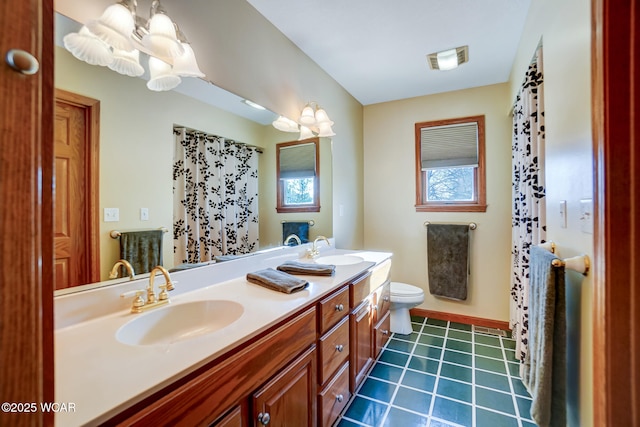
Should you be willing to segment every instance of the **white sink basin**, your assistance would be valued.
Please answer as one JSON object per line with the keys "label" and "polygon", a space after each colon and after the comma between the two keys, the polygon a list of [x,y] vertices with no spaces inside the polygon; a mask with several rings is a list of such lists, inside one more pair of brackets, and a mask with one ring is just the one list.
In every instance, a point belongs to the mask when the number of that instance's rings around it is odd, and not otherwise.
{"label": "white sink basin", "polygon": [[244,311],[244,307],[237,302],[225,300],[202,300],[152,309],[146,313],[138,315],[132,320],[120,327],[116,333],[116,339],[121,343],[134,346],[139,346],[163,344],[169,344],[215,332],[238,320]]}
{"label": "white sink basin", "polygon": [[357,264],[363,262],[364,260],[362,257],[354,255],[329,255],[327,256],[319,257],[315,259],[315,262],[319,264],[347,265]]}

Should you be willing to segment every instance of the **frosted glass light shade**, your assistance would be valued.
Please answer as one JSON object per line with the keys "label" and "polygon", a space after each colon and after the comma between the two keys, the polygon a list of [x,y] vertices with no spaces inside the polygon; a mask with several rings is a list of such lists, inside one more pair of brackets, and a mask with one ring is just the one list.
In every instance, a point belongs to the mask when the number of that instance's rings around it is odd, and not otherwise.
{"label": "frosted glass light shade", "polygon": [[157,13],[152,16],[148,22],[149,32],[143,36],[142,41],[143,45],[152,52],[155,56],[175,58],[184,54],[184,47],[177,39],[176,32],[174,24],[168,16],[162,13]]}
{"label": "frosted glass light shade", "polygon": [[139,58],[139,51],[136,49],[130,52],[114,49],[113,54],[113,62],[107,66],[112,70],[124,75],[135,77],[141,76],[144,72],[144,68],[140,65]]}
{"label": "frosted glass light shade", "polygon": [[181,82],[181,78],[172,73],[171,66],[163,61],[154,57],[149,57],[149,70],[151,78],[147,83],[148,89],[155,91],[168,91],[178,86]]}
{"label": "frosted glass light shade", "polygon": [[298,124],[292,120],[288,118],[283,116],[279,116],[278,119],[271,123],[277,129],[284,132],[298,132],[299,128]]}
{"label": "frosted glass light shade", "polygon": [[335,134],[332,129],[330,123],[321,123],[318,125],[319,129],[319,133],[318,136],[321,137],[327,137],[334,136]]}
{"label": "frosted glass light shade", "polygon": [[175,58],[173,66],[173,73],[180,76],[189,77],[201,77],[199,78],[206,76],[201,71],[198,66],[194,52],[189,43],[181,43],[184,49],[184,53],[181,55]]}
{"label": "frosted glass light shade", "polygon": [[333,123],[329,118],[325,110],[320,108],[315,113],[315,120],[318,125],[322,124],[323,123],[328,123],[333,126]]}
{"label": "frosted glass light shade", "polygon": [[313,137],[314,135],[311,129],[305,126],[300,126],[300,135],[299,140],[303,140],[308,139]]}
{"label": "frosted glass light shade", "polygon": [[302,111],[299,121],[302,125],[309,126],[314,125],[316,121],[314,114],[314,112],[311,106],[307,105]]}
{"label": "frosted glass light shade", "polygon": [[94,65],[106,66],[112,63],[114,59],[109,45],[100,39],[88,30],[86,26],[83,26],[78,33],[68,33],[63,39],[64,47],[76,58],[89,64]]}
{"label": "frosted glass light shade", "polygon": [[439,70],[450,70],[455,68],[459,65],[458,62],[457,49],[451,49],[449,50],[440,52],[436,54]]}
{"label": "frosted glass light shade", "polygon": [[101,17],[86,24],[90,31],[108,44],[117,49],[128,51],[134,50],[134,46],[131,39],[131,35],[135,29],[135,24],[133,16],[130,10],[122,4],[114,4],[105,9]]}

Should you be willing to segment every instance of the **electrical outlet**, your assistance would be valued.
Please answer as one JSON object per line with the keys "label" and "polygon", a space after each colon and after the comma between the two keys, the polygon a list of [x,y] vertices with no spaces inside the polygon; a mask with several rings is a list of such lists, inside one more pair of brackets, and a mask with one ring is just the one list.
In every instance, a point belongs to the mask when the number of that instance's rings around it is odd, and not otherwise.
{"label": "electrical outlet", "polygon": [[140,220],[144,221],[148,221],[149,219],[149,209],[147,208],[140,208]]}
{"label": "electrical outlet", "polygon": [[560,215],[560,227],[563,228],[567,228],[567,204],[566,200],[562,200],[561,202],[560,200],[560,207],[559,211]]}
{"label": "electrical outlet", "polygon": [[119,221],[119,208],[104,208],[104,222],[115,222]]}
{"label": "electrical outlet", "polygon": [[593,203],[592,199],[580,199],[580,226],[582,233],[593,234]]}

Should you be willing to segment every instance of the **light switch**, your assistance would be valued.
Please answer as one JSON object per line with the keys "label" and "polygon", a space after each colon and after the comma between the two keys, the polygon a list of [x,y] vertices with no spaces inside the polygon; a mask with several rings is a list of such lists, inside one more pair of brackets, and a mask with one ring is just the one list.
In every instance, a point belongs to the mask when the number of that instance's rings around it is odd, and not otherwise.
{"label": "light switch", "polygon": [[149,220],[149,209],[147,208],[140,208],[140,220],[145,221]]}
{"label": "light switch", "polygon": [[560,215],[560,227],[562,228],[566,228],[567,226],[567,204],[566,200],[561,200],[560,203],[559,213]]}
{"label": "light switch", "polygon": [[119,208],[104,208],[104,222],[115,222],[119,221]]}
{"label": "light switch", "polygon": [[580,226],[582,233],[593,234],[593,203],[592,199],[580,199]]}

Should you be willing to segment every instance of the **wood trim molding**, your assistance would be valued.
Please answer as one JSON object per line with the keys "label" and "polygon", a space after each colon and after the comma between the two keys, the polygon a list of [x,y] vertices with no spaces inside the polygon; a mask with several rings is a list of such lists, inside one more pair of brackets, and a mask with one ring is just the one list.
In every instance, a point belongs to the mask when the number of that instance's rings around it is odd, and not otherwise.
{"label": "wood trim molding", "polygon": [[620,2],[612,0],[592,0],[592,115],[595,180],[594,227],[594,296],[593,307],[594,355],[594,426],[640,426],[640,312],[640,211],[640,132],[638,112],[640,107],[640,34],[638,30],[640,18],[640,8],[633,2]]}
{"label": "wood trim molding", "polygon": [[460,323],[504,330],[510,330],[509,326],[509,322],[482,318],[443,312],[434,311],[418,308],[414,308],[409,310],[411,315],[419,316]]}
{"label": "wood trim molding", "polygon": [[[280,143],[276,144],[276,186],[277,190],[276,211],[280,213],[320,212],[321,207],[320,202],[320,139],[317,137],[304,140]],[[314,181],[314,199],[312,205],[285,205],[284,198],[284,184],[280,177],[280,158],[279,153],[281,148],[310,143],[316,144],[315,145],[316,175]]]}

